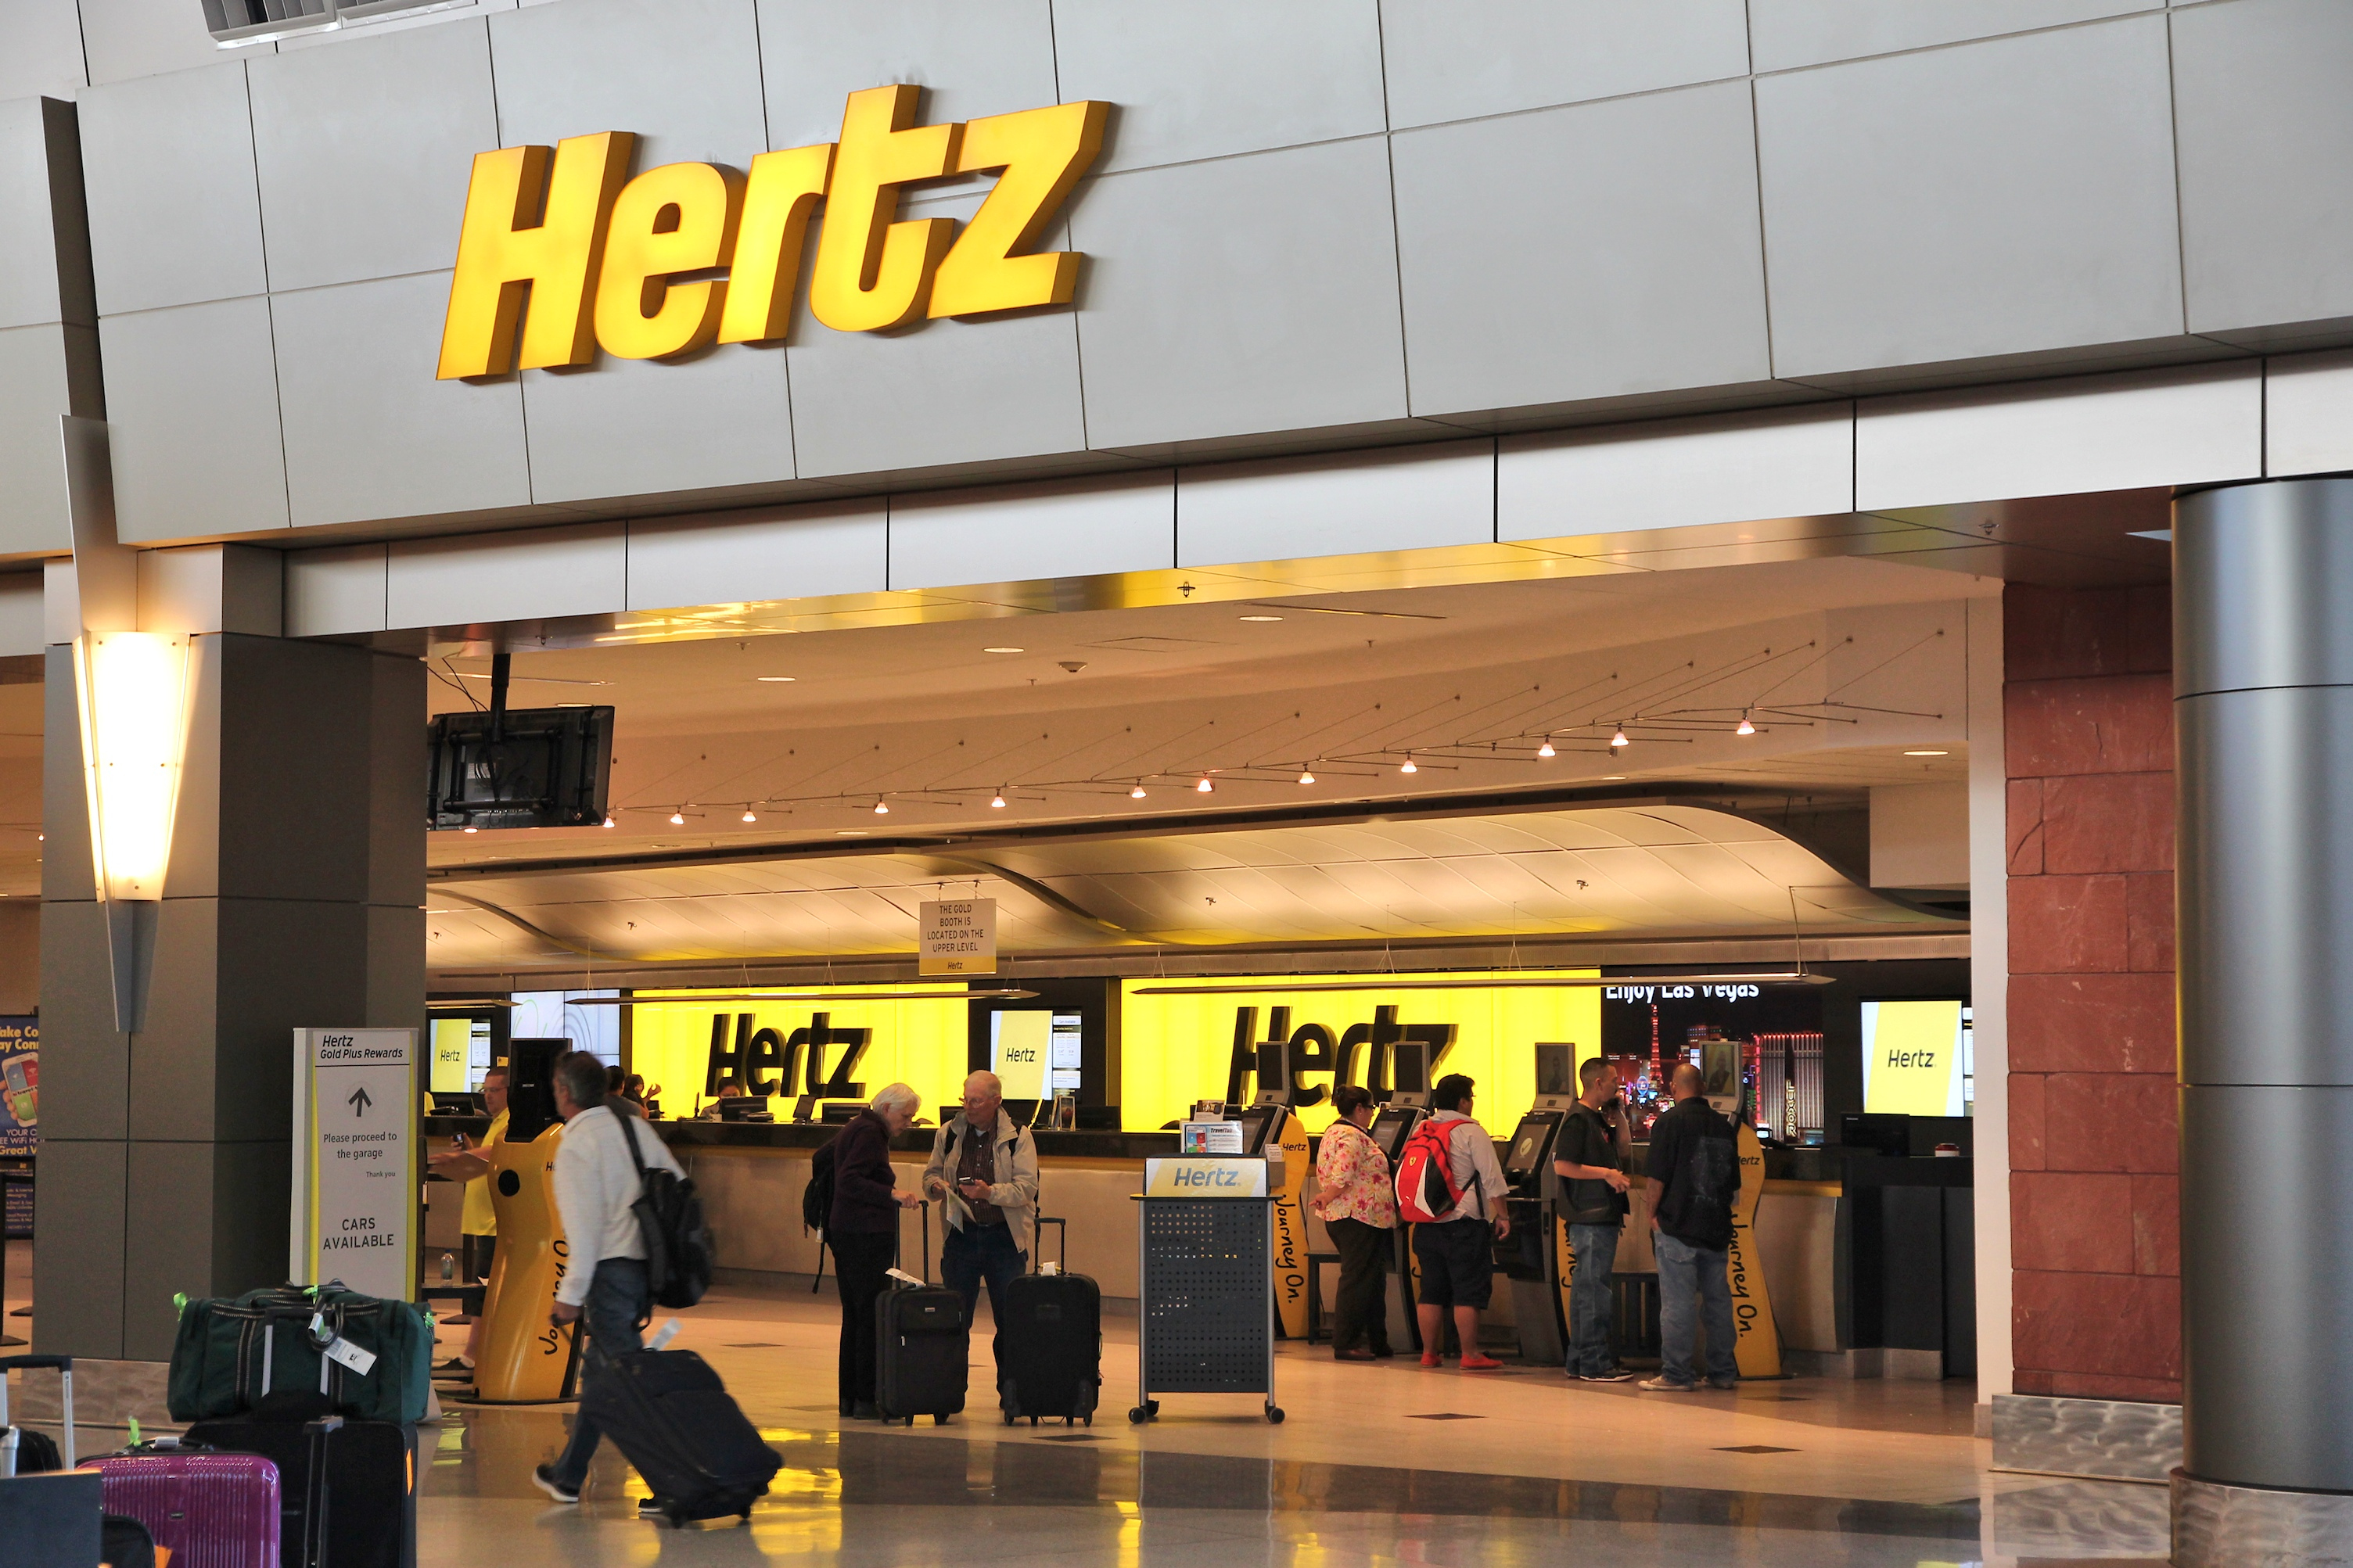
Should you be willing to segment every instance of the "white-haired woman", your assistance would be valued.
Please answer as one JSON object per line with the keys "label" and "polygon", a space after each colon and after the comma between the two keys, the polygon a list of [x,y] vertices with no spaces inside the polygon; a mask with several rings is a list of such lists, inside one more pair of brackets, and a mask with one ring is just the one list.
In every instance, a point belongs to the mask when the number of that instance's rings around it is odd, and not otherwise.
{"label": "white-haired woman", "polygon": [[903,1082],[883,1088],[831,1143],[834,1191],[825,1240],[833,1249],[843,1316],[839,1340],[839,1402],[843,1415],[876,1419],[876,1303],[895,1258],[900,1210],[917,1206],[922,1200],[917,1193],[896,1190],[890,1155],[891,1140],[907,1129],[920,1107],[919,1095]]}

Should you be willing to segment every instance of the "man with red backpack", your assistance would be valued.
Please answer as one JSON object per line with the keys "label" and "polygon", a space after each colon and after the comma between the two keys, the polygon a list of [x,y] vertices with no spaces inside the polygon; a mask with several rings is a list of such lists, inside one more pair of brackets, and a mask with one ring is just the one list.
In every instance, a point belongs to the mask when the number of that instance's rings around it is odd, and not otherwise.
{"label": "man with red backpack", "polygon": [[1493,1369],[1502,1364],[1478,1351],[1478,1317],[1491,1299],[1493,1267],[1493,1241],[1508,1234],[1506,1183],[1487,1131],[1472,1118],[1474,1080],[1455,1073],[1440,1079],[1432,1093],[1433,1114],[1415,1130],[1399,1156],[1397,1182],[1398,1217],[1413,1226],[1412,1247],[1420,1269],[1416,1296],[1425,1368],[1440,1365],[1446,1310],[1451,1307],[1465,1370]]}

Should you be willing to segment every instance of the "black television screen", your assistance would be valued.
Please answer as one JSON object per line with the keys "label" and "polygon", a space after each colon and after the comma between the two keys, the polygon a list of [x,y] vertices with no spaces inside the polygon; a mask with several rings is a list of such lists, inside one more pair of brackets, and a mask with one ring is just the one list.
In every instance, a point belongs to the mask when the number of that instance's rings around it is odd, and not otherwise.
{"label": "black television screen", "polygon": [[429,727],[428,824],[432,830],[596,826],[603,822],[607,811],[614,708],[596,706],[507,710],[498,718],[498,739],[492,740],[493,714],[486,710],[437,715]]}

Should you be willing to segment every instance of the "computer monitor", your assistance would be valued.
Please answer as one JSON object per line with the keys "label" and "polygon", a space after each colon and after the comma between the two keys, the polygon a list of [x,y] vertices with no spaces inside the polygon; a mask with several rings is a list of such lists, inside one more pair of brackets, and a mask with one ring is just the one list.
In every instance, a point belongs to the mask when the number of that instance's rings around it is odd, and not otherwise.
{"label": "computer monitor", "polygon": [[574,1049],[570,1039],[559,1037],[518,1037],[510,1041],[508,1100],[509,1128],[504,1141],[519,1143],[531,1142],[561,1119],[556,1108],[552,1072],[556,1059]]}
{"label": "computer monitor", "polygon": [[488,1112],[482,1095],[475,1092],[429,1091],[430,1113],[438,1116],[464,1117],[482,1116]]}
{"label": "computer monitor", "polygon": [[1269,1132],[1282,1110],[1282,1107],[1275,1105],[1253,1105],[1244,1108],[1231,1119],[1240,1121],[1242,1129],[1243,1153],[1247,1155],[1262,1155]]}
{"label": "computer monitor", "polygon": [[1554,1131],[1559,1123],[1558,1111],[1533,1112],[1523,1118],[1515,1131],[1504,1163],[1505,1175],[1516,1184],[1537,1173]]}
{"label": "computer monitor", "polygon": [[1393,1170],[1400,1155],[1404,1142],[1419,1116],[1418,1108],[1399,1107],[1386,1107],[1377,1112],[1368,1134],[1381,1150]]}

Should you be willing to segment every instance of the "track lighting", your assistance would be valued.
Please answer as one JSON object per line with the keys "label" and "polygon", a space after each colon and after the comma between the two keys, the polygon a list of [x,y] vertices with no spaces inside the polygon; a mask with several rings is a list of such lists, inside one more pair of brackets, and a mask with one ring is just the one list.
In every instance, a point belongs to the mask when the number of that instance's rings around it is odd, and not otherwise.
{"label": "track lighting", "polygon": [[1200,778],[1196,786],[1197,792],[1204,794],[1214,793],[1214,784],[1208,776],[1205,775]]}
{"label": "track lighting", "polygon": [[1303,767],[1298,781],[1301,785],[1312,785],[1316,782],[1314,773],[1308,769]]}
{"label": "track lighting", "polygon": [[1547,738],[1542,742],[1537,750],[1536,754],[1539,758],[1549,759],[1556,755],[1556,751]]}
{"label": "track lighting", "polygon": [[601,826],[608,830],[616,826],[615,820],[609,813],[605,817]]}
{"label": "track lighting", "polygon": [[1744,712],[1743,716],[1736,729],[1735,733],[1739,736],[1751,736],[1757,731],[1747,712]]}
{"label": "track lighting", "polygon": [[1004,809],[1007,804],[1001,791],[994,795],[989,804],[990,807],[996,809]]}
{"label": "track lighting", "polygon": [[885,801],[878,799],[873,809],[874,814],[880,816],[889,814],[889,808]]}
{"label": "track lighting", "polygon": [[1409,754],[1404,760],[1399,770],[1400,773],[1410,774],[1418,773],[1418,767]]}
{"label": "track lighting", "polygon": [[741,820],[746,824],[754,824],[758,820],[754,811],[747,807],[743,814]]}
{"label": "track lighting", "polygon": [[684,826],[685,820],[681,811],[675,809],[668,819],[669,823],[673,826]]}
{"label": "track lighting", "polygon": [[1146,792],[1144,786],[1139,783],[1131,787],[1129,794],[1131,799],[1142,799],[1146,797]]}
{"label": "track lighting", "polygon": [[1630,742],[1621,726],[1615,731],[1609,743],[1612,749],[1621,749],[1630,745]]}

